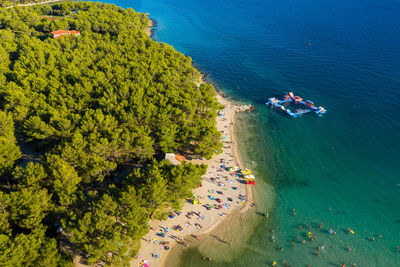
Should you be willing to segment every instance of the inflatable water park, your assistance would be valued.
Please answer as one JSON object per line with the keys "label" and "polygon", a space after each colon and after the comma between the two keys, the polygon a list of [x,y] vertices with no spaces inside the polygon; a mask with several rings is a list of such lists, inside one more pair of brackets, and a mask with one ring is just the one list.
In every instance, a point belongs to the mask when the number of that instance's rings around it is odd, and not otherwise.
{"label": "inflatable water park", "polygon": [[[312,101],[307,100],[303,100],[303,98],[294,95],[293,92],[288,92],[290,93],[285,93],[284,98],[280,100],[274,97],[268,99],[267,105],[271,106],[280,110],[292,117],[295,118],[303,114],[311,112],[315,112],[317,114],[322,114],[326,113],[326,109],[324,107],[320,106],[316,107]],[[296,109],[294,112],[284,106],[286,104],[293,104],[298,105],[304,107]]]}

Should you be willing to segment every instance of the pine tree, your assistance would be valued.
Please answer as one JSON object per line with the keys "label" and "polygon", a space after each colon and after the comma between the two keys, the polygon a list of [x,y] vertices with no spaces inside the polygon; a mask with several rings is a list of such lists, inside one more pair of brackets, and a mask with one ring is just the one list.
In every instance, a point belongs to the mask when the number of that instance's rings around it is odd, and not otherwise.
{"label": "pine tree", "polygon": [[16,139],[14,135],[14,126],[13,121],[11,116],[4,112],[0,110],[0,175],[6,171],[11,169],[14,165],[15,161],[21,157],[21,153],[19,148],[16,142]]}

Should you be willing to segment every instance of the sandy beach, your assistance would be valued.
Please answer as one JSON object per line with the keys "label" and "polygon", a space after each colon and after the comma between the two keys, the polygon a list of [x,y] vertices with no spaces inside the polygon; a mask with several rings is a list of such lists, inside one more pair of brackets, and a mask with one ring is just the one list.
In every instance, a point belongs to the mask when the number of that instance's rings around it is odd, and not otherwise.
{"label": "sandy beach", "polygon": [[[222,132],[223,152],[215,156],[210,160],[193,160],[190,162],[199,163],[203,163],[208,165],[207,173],[203,177],[202,186],[193,191],[198,203],[194,205],[188,202],[183,207],[181,211],[173,214],[173,218],[161,221],[149,221],[150,232],[141,239],[141,246],[137,258],[132,262],[131,266],[140,266],[144,262],[151,266],[169,266],[164,260],[173,246],[177,245],[182,246],[189,247],[192,240],[211,231],[223,221],[231,217],[235,213],[241,213],[246,211],[250,206],[252,199],[251,185],[246,185],[241,178],[221,167],[222,165],[229,166],[237,166],[242,169],[244,168],[238,154],[233,131],[234,125],[235,113],[244,110],[244,107],[229,101],[218,95],[218,100],[225,105],[225,108],[217,118],[217,129]],[[208,204],[209,206],[220,205],[220,209],[213,208],[208,209],[204,206]],[[230,240],[220,240],[229,244]]]}

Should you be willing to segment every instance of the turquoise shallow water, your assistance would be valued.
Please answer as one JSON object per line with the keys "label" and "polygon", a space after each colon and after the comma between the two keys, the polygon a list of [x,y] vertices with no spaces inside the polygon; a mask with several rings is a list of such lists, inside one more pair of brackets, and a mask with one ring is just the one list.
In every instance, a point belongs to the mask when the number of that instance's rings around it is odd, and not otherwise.
{"label": "turquoise shallow water", "polygon": [[[231,98],[255,104],[258,110],[253,114],[240,116],[242,152],[248,163],[253,162],[259,178],[273,186],[276,196],[272,202],[271,220],[259,223],[254,233],[238,255],[229,262],[213,262],[211,266],[269,266],[275,259],[282,266],[281,259],[294,266],[339,266],[344,263],[348,266],[357,261],[357,266],[400,266],[400,253],[396,246],[400,246],[400,68],[400,3],[396,1],[343,0],[315,1],[311,0],[253,1],[236,0],[196,1],[171,0],[111,1],[121,7],[133,7],[136,11],[149,12],[157,22],[157,30],[152,38],[172,45],[178,50],[192,57],[199,69],[210,73],[209,78]],[[264,103],[268,97],[278,96],[289,88],[297,94],[324,106],[329,111],[322,118],[309,114],[297,119],[289,119],[269,109]],[[182,255],[182,266],[204,266],[197,253],[190,251]],[[303,245],[296,239],[308,233],[304,228],[309,223],[318,240]],[[326,232],[330,227],[337,231],[337,236],[331,236]],[[317,257],[313,254],[318,246],[324,246]],[[345,232],[347,227],[355,230],[354,236]],[[262,202],[262,186],[256,192]],[[323,221],[322,230],[316,227]],[[292,216],[292,209],[296,209],[296,216]],[[272,234],[277,242],[272,243]],[[376,241],[369,241],[373,235]]]}

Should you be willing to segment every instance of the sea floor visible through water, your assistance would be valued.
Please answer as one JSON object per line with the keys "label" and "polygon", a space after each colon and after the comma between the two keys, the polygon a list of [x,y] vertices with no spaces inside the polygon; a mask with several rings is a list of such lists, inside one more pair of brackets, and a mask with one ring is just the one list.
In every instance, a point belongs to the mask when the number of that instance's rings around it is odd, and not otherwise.
{"label": "sea floor visible through water", "polygon": [[[238,250],[223,247],[217,243],[195,250],[191,247],[181,253],[179,266],[207,266],[200,255],[209,251],[220,255],[221,259],[212,262],[212,266],[270,266],[275,260],[281,267],[283,259],[292,266],[351,266],[354,262],[363,267],[400,267],[400,165],[400,112],[400,52],[400,5],[397,1],[343,0],[315,1],[311,0],[255,1],[236,0],[194,1],[172,0],[115,0],[114,4],[150,14],[158,22],[152,39],[173,45],[175,49],[191,57],[198,69],[209,73],[208,78],[231,99],[256,105],[256,112],[239,115],[236,132],[242,156],[246,164],[256,172],[255,196],[259,209],[270,208],[270,218],[265,220],[255,212],[249,213],[249,221],[228,232],[240,240]],[[286,90],[327,108],[327,113],[321,117],[309,113],[295,119],[288,118],[264,105],[269,96],[281,97]],[[307,236],[309,231],[318,237],[312,243]],[[331,228],[338,234],[332,236],[328,232]],[[347,233],[349,227],[355,234]]]}

